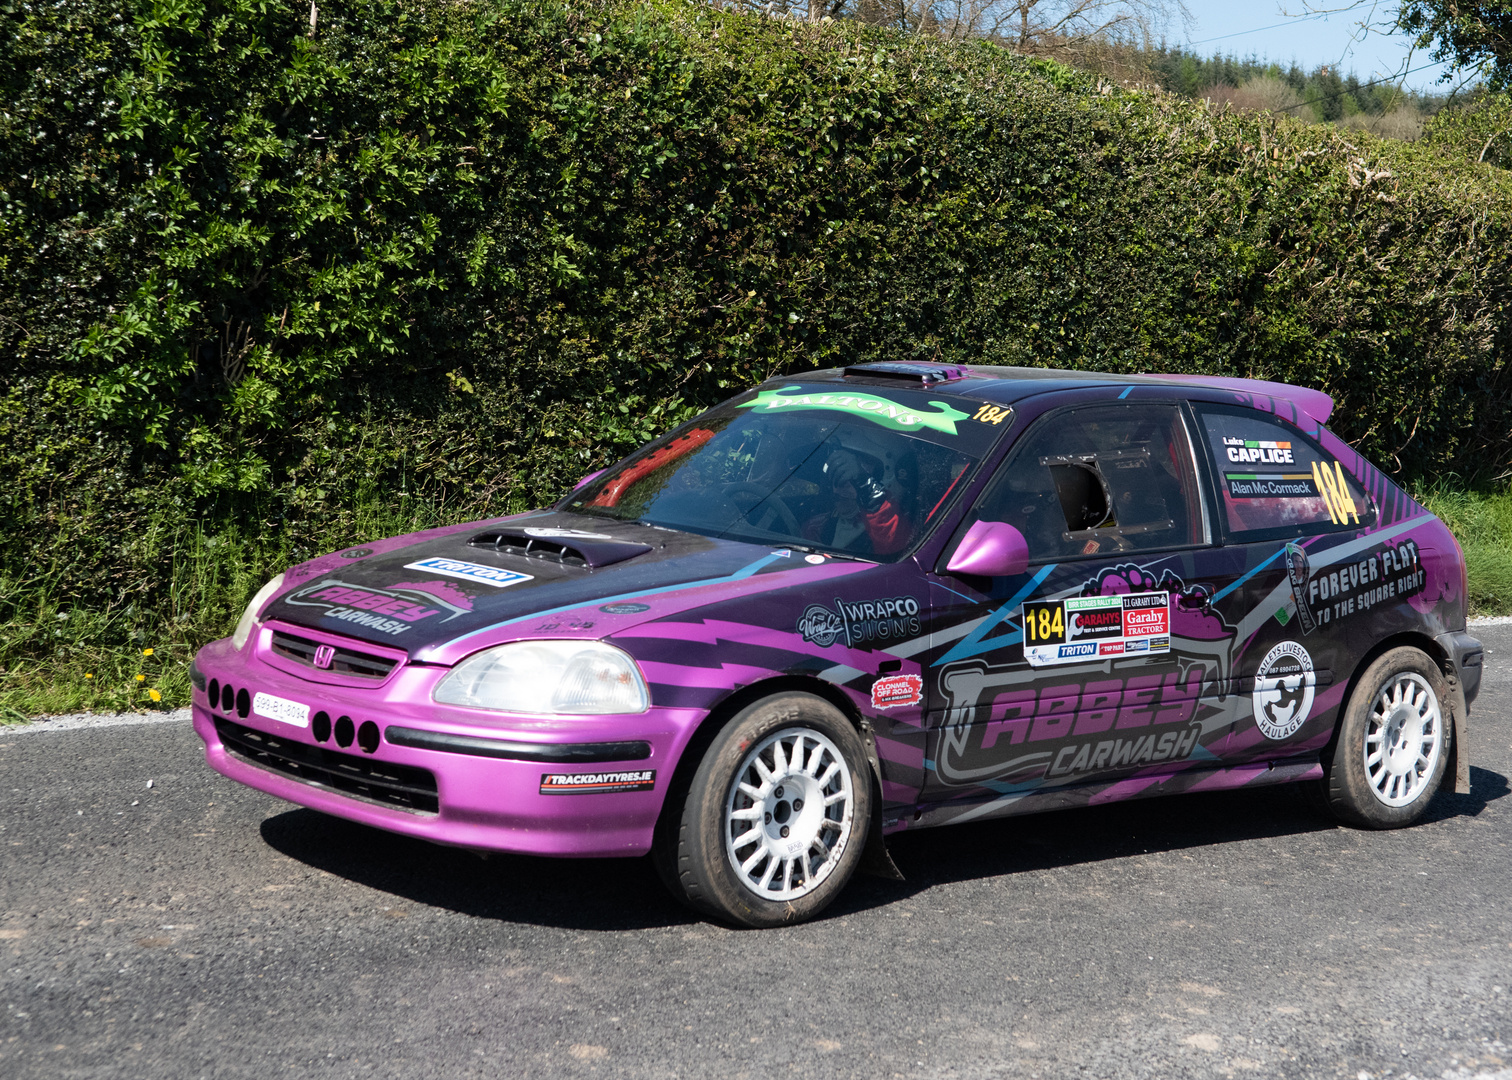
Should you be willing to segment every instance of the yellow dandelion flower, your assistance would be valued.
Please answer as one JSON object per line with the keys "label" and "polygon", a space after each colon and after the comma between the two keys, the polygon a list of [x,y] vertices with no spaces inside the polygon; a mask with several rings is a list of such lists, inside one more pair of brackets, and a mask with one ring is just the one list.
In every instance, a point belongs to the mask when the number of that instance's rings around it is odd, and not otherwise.
{"label": "yellow dandelion flower", "polygon": [[149,689],[149,697],[154,702],[160,702],[162,698],[160,691],[154,688],[155,689]]}
{"label": "yellow dandelion flower", "polygon": [[87,679],[93,679],[94,675],[91,673],[87,673],[83,676]]}
{"label": "yellow dandelion flower", "polygon": [[154,655],[154,650],[151,648],[146,648],[142,650],[142,656],[150,656]]}
{"label": "yellow dandelion flower", "polygon": [[145,674],[139,674],[135,676],[136,681],[140,683],[145,681]]}

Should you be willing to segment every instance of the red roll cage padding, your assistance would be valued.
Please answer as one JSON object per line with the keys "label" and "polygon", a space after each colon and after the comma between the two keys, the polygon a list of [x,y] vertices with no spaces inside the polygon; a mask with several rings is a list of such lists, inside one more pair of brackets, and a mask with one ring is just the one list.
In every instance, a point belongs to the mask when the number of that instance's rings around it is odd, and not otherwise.
{"label": "red roll cage padding", "polygon": [[698,448],[714,437],[715,432],[705,429],[694,429],[670,442],[630,467],[607,483],[597,497],[587,505],[599,507],[614,507],[618,502],[626,488],[653,472],[661,466]]}

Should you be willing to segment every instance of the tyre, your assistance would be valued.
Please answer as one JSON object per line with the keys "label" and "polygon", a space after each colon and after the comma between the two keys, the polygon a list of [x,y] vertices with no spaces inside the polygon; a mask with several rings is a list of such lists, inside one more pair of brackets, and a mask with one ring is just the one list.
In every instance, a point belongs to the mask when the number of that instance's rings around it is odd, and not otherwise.
{"label": "tyre", "polygon": [[840,711],[818,697],[801,693],[787,693],[757,702],[741,711],[715,736],[694,774],[676,828],[667,830],[655,858],[664,879],[677,896],[699,913],[739,926],[759,928],[798,923],[813,917],[831,902],[852,875],[862,855],[871,816],[872,784],[864,748],[856,729]]}
{"label": "tyre", "polygon": [[1442,780],[1449,754],[1452,731],[1447,683],[1432,659],[1416,648],[1400,647],[1388,651],[1371,663],[1357,684],[1345,710],[1325,788],[1329,807],[1339,818],[1364,827],[1380,829],[1405,827],[1422,817]]}

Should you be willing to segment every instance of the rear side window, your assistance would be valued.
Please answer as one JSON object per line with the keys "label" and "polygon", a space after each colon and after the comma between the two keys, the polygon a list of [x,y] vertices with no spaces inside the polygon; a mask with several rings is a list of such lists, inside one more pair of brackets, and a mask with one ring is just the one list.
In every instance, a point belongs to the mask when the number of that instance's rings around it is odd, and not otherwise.
{"label": "rear side window", "polygon": [[1032,561],[1048,561],[1115,552],[1163,549],[1205,543],[1206,535],[1189,440],[1178,408],[1173,405],[1143,405],[1086,407],[1055,414],[1037,423],[1013,452],[967,522],[986,520],[1012,523],[1025,535]]}
{"label": "rear side window", "polygon": [[1280,419],[1250,411],[1202,406],[1197,409],[1214,462],[1219,499],[1230,536],[1245,539],[1264,539],[1353,528],[1371,523],[1374,511],[1355,479],[1300,431]]}

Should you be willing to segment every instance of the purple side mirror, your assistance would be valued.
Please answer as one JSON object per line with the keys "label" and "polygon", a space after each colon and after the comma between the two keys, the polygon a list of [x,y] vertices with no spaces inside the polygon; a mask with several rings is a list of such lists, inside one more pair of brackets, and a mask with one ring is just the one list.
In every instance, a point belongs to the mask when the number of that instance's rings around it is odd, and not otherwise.
{"label": "purple side mirror", "polygon": [[1016,527],[1002,522],[981,520],[974,523],[968,530],[947,564],[946,569],[951,572],[992,577],[1015,576],[1026,573],[1028,566],[1028,551],[1026,538]]}

